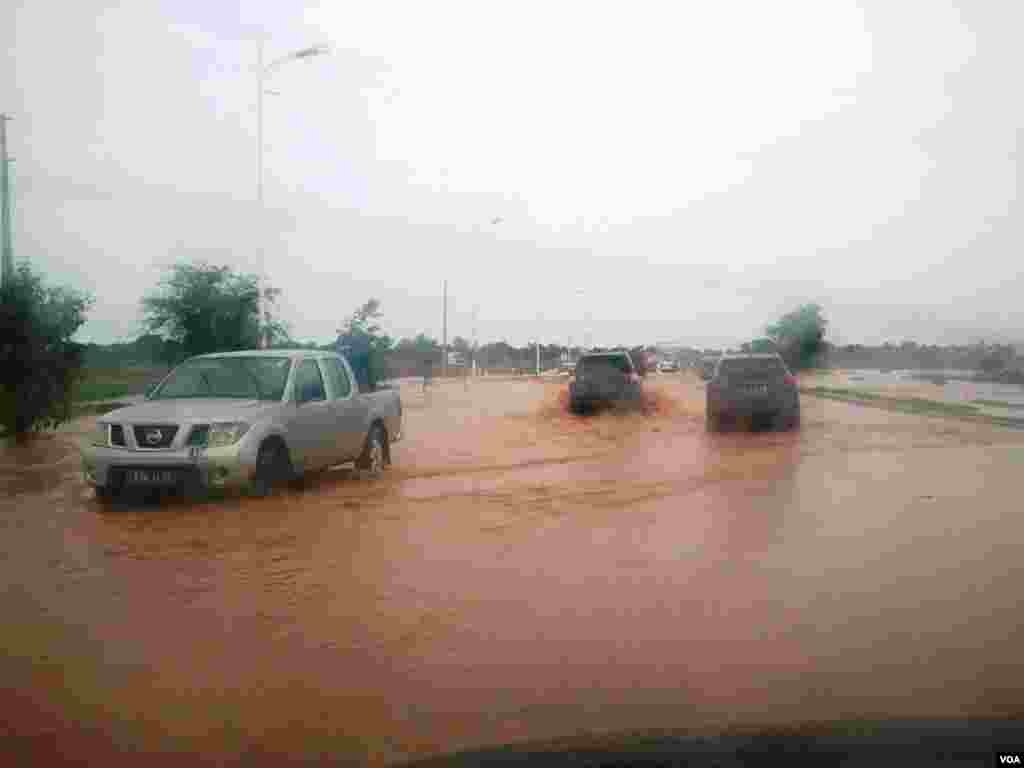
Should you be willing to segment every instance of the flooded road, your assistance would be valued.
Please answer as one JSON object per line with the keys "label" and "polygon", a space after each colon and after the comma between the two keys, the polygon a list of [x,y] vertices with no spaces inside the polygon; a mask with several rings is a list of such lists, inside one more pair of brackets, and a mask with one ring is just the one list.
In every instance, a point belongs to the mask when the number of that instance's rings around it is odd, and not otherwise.
{"label": "flooded road", "polygon": [[3,744],[42,763],[59,757],[116,765],[127,750],[143,749],[177,766],[186,752],[275,764],[282,754],[384,764],[456,749],[594,733],[871,717],[1024,715],[1024,615],[1020,610],[1024,433],[805,398],[800,433],[705,434],[702,385],[688,375],[651,377],[647,411],[574,417],[564,408],[564,382],[514,381],[445,384],[427,393],[405,386],[406,432],[386,478],[369,483],[340,468],[274,498],[98,506],[58,443],[75,438],[72,430],[57,437],[48,454],[0,460],[0,592],[8,633],[0,661]]}

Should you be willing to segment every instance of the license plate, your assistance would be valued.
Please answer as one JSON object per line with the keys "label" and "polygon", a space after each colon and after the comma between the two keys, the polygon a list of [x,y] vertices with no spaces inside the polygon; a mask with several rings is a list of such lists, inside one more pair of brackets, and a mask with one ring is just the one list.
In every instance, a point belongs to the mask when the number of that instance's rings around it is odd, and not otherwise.
{"label": "license plate", "polygon": [[172,470],[128,470],[126,473],[126,481],[131,484],[164,485],[174,485],[177,481],[177,473]]}

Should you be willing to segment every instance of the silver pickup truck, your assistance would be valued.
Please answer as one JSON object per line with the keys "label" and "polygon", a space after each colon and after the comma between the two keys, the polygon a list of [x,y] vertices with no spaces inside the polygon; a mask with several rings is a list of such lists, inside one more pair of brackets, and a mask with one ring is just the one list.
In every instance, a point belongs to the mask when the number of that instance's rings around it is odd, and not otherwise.
{"label": "silver pickup truck", "polygon": [[374,476],[390,463],[390,445],[402,437],[402,407],[397,389],[361,394],[346,358],[330,351],[260,351],[209,354],[190,358],[171,371],[147,396],[145,403],[109,412],[100,419],[95,432],[82,448],[83,472],[100,500],[109,500],[130,487],[246,487],[259,496],[268,493],[275,485],[301,477],[304,473],[355,460],[356,466]]}

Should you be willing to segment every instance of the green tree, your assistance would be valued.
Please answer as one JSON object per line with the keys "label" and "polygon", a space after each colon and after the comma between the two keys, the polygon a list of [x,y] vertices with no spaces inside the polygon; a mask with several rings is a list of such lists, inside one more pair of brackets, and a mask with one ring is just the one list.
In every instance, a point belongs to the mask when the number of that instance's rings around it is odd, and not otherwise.
{"label": "green tree", "polygon": [[[258,276],[239,273],[227,266],[211,265],[205,262],[175,264],[168,269],[153,293],[142,300],[145,327],[151,333],[160,334],[179,343],[184,357],[211,352],[250,349],[260,346]],[[279,295],[279,290],[268,286],[262,291],[265,304],[264,330],[272,347],[288,342],[287,328],[273,316],[271,309]]]}
{"label": "green tree", "polygon": [[165,339],[157,334],[145,334],[138,337],[131,345],[131,362],[146,363],[166,363],[165,344]]}
{"label": "green tree", "polygon": [[456,336],[453,340],[450,346],[450,351],[455,352],[464,365],[469,365],[472,359],[472,346],[470,342],[461,336]]}
{"label": "green tree", "polygon": [[785,315],[777,322],[766,327],[766,336],[777,345],[779,351],[790,366],[796,369],[810,368],[823,364],[825,355],[825,338],[827,323],[819,304],[809,303]]}
{"label": "green tree", "polygon": [[413,338],[403,338],[395,345],[394,350],[404,355],[410,355],[424,357],[433,355],[439,359],[440,349],[440,344],[434,339],[422,333]]}
{"label": "green tree", "polygon": [[83,346],[73,342],[72,338],[84,322],[93,300],[88,294],[64,287],[46,285],[41,275],[22,262],[0,288],[0,423],[6,433],[20,440],[36,429],[56,426],[70,417],[74,388],[79,378],[83,359]]}
{"label": "green tree", "polygon": [[388,354],[395,344],[389,335],[383,332],[378,321],[382,316],[379,299],[372,298],[352,312],[338,332],[337,347],[349,360],[361,388],[367,391],[373,391],[378,383],[389,376],[387,362]]}
{"label": "green tree", "polygon": [[765,338],[759,338],[741,345],[741,351],[746,353],[757,354],[772,353],[777,351],[777,346],[771,339]]}
{"label": "green tree", "polygon": [[980,359],[979,366],[982,371],[988,373],[994,373],[1003,370],[1007,365],[1007,361],[1003,355],[997,350],[993,350]]}

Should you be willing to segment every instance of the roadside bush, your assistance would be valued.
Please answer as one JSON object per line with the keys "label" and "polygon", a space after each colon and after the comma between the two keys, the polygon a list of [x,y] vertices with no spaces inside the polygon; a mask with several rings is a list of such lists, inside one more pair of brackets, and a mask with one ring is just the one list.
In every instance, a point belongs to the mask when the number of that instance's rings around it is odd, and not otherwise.
{"label": "roadside bush", "polygon": [[40,275],[23,262],[0,288],[0,424],[6,434],[22,438],[35,430],[57,426],[70,417],[72,395],[82,367],[83,347],[70,339],[83,323],[92,299],[86,294],[63,287],[47,286]]}
{"label": "roadside bush", "polygon": [[820,306],[816,304],[806,304],[785,315],[777,322],[766,328],[767,337],[774,344],[789,366],[795,370],[805,370],[824,366],[827,361],[827,343],[824,338],[827,330],[827,321]]}

